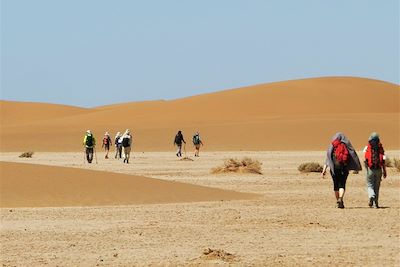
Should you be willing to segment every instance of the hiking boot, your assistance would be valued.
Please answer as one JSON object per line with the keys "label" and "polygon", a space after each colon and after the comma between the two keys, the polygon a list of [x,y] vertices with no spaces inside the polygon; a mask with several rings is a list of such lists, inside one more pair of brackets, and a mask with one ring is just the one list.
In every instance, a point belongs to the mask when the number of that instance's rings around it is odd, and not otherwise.
{"label": "hiking boot", "polygon": [[343,209],[344,207],[344,203],[342,198],[339,198],[338,203],[338,208]]}
{"label": "hiking boot", "polygon": [[375,204],[374,208],[378,209],[381,207],[378,205],[378,201],[375,200]]}
{"label": "hiking boot", "polygon": [[106,155],[105,158],[106,159],[110,158]]}
{"label": "hiking boot", "polygon": [[124,162],[125,164],[126,160],[125,158],[123,162]]}
{"label": "hiking boot", "polygon": [[372,196],[369,200],[369,203],[368,205],[371,209],[373,207],[374,199]]}

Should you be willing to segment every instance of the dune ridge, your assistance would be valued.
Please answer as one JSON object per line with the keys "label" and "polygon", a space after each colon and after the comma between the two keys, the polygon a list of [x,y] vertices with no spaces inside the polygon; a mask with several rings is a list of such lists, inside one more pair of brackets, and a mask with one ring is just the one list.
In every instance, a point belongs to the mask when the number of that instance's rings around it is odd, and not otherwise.
{"label": "dune ridge", "polygon": [[[400,90],[398,85],[376,80],[352,77],[323,77],[258,85],[167,101],[152,101],[127,103],[96,107],[91,109],[78,110],[69,116],[65,113],[53,112],[52,116],[45,119],[16,122],[11,117],[12,112],[2,110],[1,138],[0,151],[76,151],[82,149],[81,140],[86,129],[91,129],[99,140],[106,130],[112,133],[130,128],[134,135],[134,151],[162,151],[173,150],[172,141],[177,130],[183,130],[186,138],[190,140],[193,132],[199,130],[205,141],[207,150],[324,150],[334,133],[340,130],[348,135],[356,146],[363,146],[370,132],[375,131],[379,132],[387,149],[400,149]],[[22,108],[19,114],[31,113],[32,109],[47,110],[47,106],[36,105],[35,107]],[[44,136],[57,136],[58,142],[48,142]]]}
{"label": "dune ridge", "polygon": [[143,204],[193,202],[250,199],[256,197],[256,194],[243,193],[195,185],[138,176],[73,168],[49,166],[34,164],[0,162],[0,207],[54,207],[77,206],[102,206]]}

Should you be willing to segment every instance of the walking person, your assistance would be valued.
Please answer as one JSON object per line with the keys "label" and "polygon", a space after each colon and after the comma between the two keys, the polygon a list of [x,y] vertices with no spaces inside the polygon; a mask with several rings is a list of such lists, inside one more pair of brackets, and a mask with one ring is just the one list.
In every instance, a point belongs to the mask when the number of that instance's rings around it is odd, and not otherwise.
{"label": "walking person", "polygon": [[87,130],[83,140],[83,144],[85,147],[86,158],[88,162],[88,163],[92,163],[93,159],[94,150],[96,143],[95,137],[94,136],[91,132],[90,130]]}
{"label": "walking person", "polygon": [[116,151],[115,156],[116,160],[117,158],[121,159],[122,157],[122,136],[120,132],[117,132],[117,133],[114,140]]}
{"label": "walking person", "polygon": [[106,159],[108,159],[108,155],[110,148],[110,147],[112,144],[112,142],[110,136],[108,132],[106,132],[103,139],[102,148],[104,148],[106,153],[105,158]]}
{"label": "walking person", "polygon": [[201,139],[200,138],[199,132],[196,132],[193,137],[193,144],[195,148],[195,157],[199,157],[199,154],[200,146],[203,146],[204,145]]}
{"label": "walking person", "polygon": [[177,157],[181,157],[182,155],[182,142],[186,144],[186,140],[185,142],[182,132],[179,130],[175,137],[174,142],[174,146],[175,144],[178,148],[176,155]]}
{"label": "walking person", "polygon": [[374,131],[370,136],[368,141],[368,145],[363,149],[365,159],[366,175],[367,189],[369,200],[369,207],[372,208],[372,207],[379,208],[379,191],[382,178],[386,178],[387,175],[386,170],[385,162],[386,158],[384,150],[382,144],[381,144],[379,135]]}
{"label": "walking person", "polygon": [[349,139],[342,133],[338,132],[333,136],[332,141],[327,151],[327,155],[326,162],[323,168],[322,173],[322,177],[325,177],[326,170],[329,166],[333,182],[334,191],[337,203],[337,207],[343,209],[344,207],[344,202],[343,200],[345,192],[347,179],[350,170],[360,171],[362,168],[358,157]]}
{"label": "walking person", "polygon": [[122,146],[124,150],[124,163],[129,163],[131,148],[132,141],[132,137],[129,130],[127,129],[122,137]]}

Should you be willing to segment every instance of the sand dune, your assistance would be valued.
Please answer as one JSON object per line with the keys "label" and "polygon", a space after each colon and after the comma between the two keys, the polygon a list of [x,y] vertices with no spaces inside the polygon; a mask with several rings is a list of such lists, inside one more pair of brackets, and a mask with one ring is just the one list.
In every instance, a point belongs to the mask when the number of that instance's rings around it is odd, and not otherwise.
{"label": "sand dune", "polygon": [[52,207],[75,206],[94,206],[140,204],[191,202],[243,199],[255,198],[256,194],[249,194],[182,183],[129,175],[61,167],[54,167],[30,164],[0,162],[1,177],[0,184],[0,207]]}
{"label": "sand dune", "polygon": [[[398,85],[369,79],[346,77],[327,77],[265,84],[201,95],[169,101],[153,101],[96,107],[81,113],[68,116],[56,116],[39,121],[33,121],[28,124],[11,124],[2,123],[0,151],[75,151],[81,149],[81,140],[86,129],[92,129],[99,140],[105,131],[113,133],[129,128],[133,131],[135,142],[134,150],[142,151],[164,151],[173,149],[172,144],[173,137],[177,130],[182,129],[188,140],[196,129],[202,134],[208,150],[318,150],[325,149],[332,135],[339,130],[345,132],[356,146],[363,146],[370,132],[377,131],[381,134],[383,142],[388,149],[400,149],[400,91]],[[43,136],[57,136],[57,142],[50,142]],[[31,113],[30,108],[19,112]],[[5,112],[4,117],[10,117],[10,112]],[[42,110],[39,105],[34,108]],[[5,122],[13,119],[5,118]]]}
{"label": "sand dune", "polygon": [[40,121],[45,121],[50,119],[66,117],[87,113],[92,111],[89,109],[64,105],[41,103],[22,102],[6,101],[0,100],[1,124],[2,126],[15,125]]}

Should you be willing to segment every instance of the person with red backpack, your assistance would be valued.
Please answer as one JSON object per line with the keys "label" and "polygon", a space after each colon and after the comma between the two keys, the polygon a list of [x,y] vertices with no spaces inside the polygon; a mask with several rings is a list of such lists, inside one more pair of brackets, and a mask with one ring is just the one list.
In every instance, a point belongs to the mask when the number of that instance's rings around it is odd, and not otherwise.
{"label": "person with red backpack", "polygon": [[105,158],[106,159],[108,159],[108,155],[110,148],[110,147],[112,144],[112,142],[110,136],[108,132],[106,132],[103,139],[102,148],[104,148],[106,153]]}
{"label": "person with red backpack", "polygon": [[384,179],[387,176],[385,162],[386,158],[385,153],[378,134],[374,131],[369,138],[368,144],[363,150],[365,158],[366,176],[368,196],[369,196],[369,207],[372,208],[372,207],[379,208],[378,200],[379,198],[379,191],[382,177],[382,175]]}
{"label": "person with red backpack", "polygon": [[328,166],[333,180],[333,185],[338,208],[344,209],[344,203],[343,199],[345,192],[347,178],[350,170],[360,171],[362,168],[358,157],[351,143],[348,139],[344,134],[339,132],[335,134],[329,147],[327,151],[327,155],[326,162],[323,168],[322,173],[322,177],[324,177]]}

